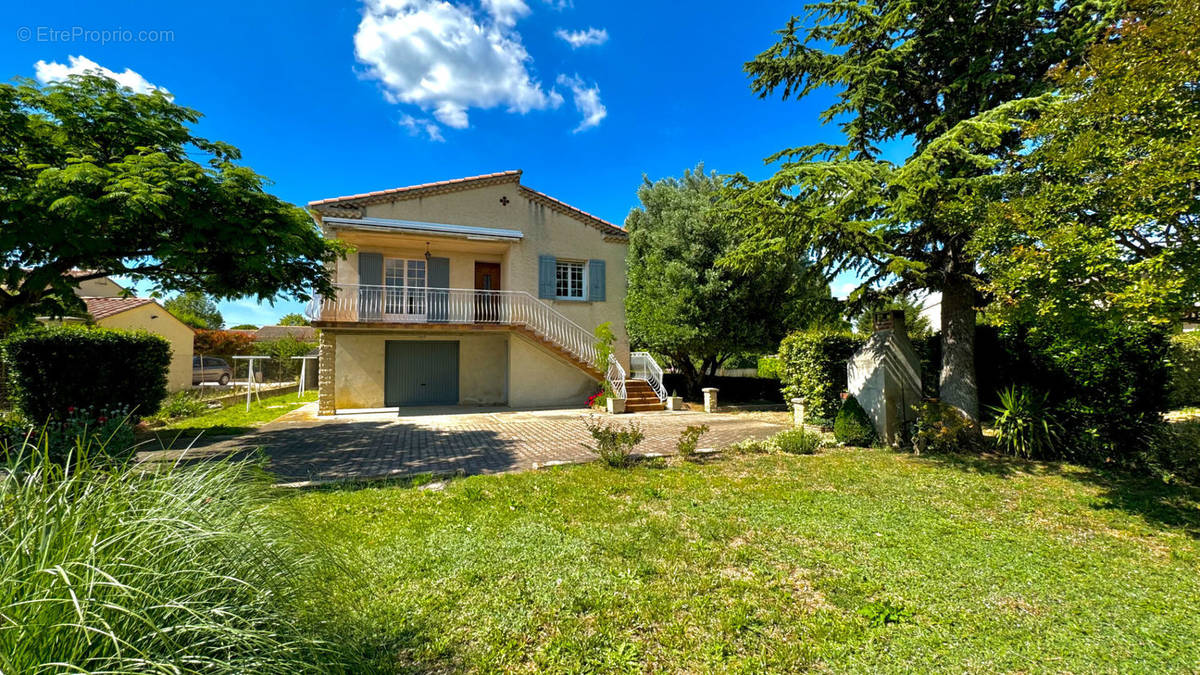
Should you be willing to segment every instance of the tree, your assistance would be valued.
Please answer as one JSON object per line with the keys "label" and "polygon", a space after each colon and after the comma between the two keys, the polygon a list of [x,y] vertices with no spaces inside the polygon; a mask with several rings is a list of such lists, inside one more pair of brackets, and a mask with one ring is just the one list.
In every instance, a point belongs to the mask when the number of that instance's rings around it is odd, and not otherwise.
{"label": "tree", "polygon": [[232,327],[228,330],[258,330],[259,326],[252,324],[239,324]]}
{"label": "tree", "polygon": [[1194,25],[1200,10],[1199,0],[1138,0],[1078,67],[1057,69],[1052,79],[1059,92],[1043,97],[1040,115],[1023,126],[1030,151],[1013,155],[1005,200],[993,206],[988,223],[976,243],[989,276],[995,312],[1002,321],[1029,326],[1031,331],[1083,339],[1142,324],[1170,328],[1200,303],[1200,109],[1200,34]]}
{"label": "tree", "polygon": [[163,303],[166,310],[184,323],[194,328],[210,330],[217,330],[223,328],[224,324],[223,318],[214,301],[202,292],[188,291],[168,299]]}
{"label": "tree", "polygon": [[40,87],[35,83],[0,84],[0,252],[0,333],[41,314],[55,315],[83,309],[73,291],[82,281],[114,274],[149,283],[154,292],[205,291],[220,299],[252,295],[263,301],[281,294],[307,299],[312,291],[325,295],[334,291],[327,265],[345,252],[342,244],[324,240],[306,212],[264,191],[265,178],[236,163],[241,153],[232,146],[193,135],[190,128],[201,116],[159,91],[140,95],[103,76],[88,74]]}
{"label": "tree", "polygon": [[735,233],[723,223],[721,210],[717,202],[724,180],[715,174],[706,175],[702,164],[679,179],[669,178],[653,182],[647,179],[637,193],[642,205],[632,210],[625,222],[630,237],[627,261],[629,287],[626,299],[627,328],[632,344],[664,356],[684,377],[693,393],[729,358],[740,353],[773,350],[789,329],[836,318],[839,307],[822,278],[808,270],[802,257],[779,257],[750,275],[716,265],[739,242]]}
{"label": "tree", "polygon": [[[1043,77],[1053,64],[1075,61],[1107,22],[1112,9],[1107,0],[873,0],[836,0],[808,6],[808,28],[794,17],[780,33],[779,42],[745,65],[755,91],[764,98],[779,90],[784,98],[800,98],[827,87],[838,88],[836,102],[822,113],[823,123],[838,122],[846,138],[842,145],[825,144],[785,150],[769,160],[785,160],[771,179],[753,183],[741,176],[732,183],[739,193],[737,214],[746,240],[728,263],[746,270],[775,255],[813,252],[830,274],[849,268],[866,279],[850,296],[852,310],[870,306],[881,299],[917,292],[942,292],[941,399],[977,419],[978,395],[974,369],[974,341],[979,275],[970,243],[988,207],[998,198],[996,159],[1022,142],[1010,119],[986,115],[1001,104],[1039,94],[1050,86]],[[900,166],[881,158],[880,143],[897,140],[911,142],[913,154]],[[1017,107],[1005,113],[1016,118],[1023,112]]]}
{"label": "tree", "polygon": [[859,315],[855,328],[857,332],[870,335],[874,330],[874,313],[890,310],[903,310],[904,314],[907,333],[912,339],[925,338],[934,335],[930,320],[922,314],[923,306],[909,297],[905,296],[873,307]]}
{"label": "tree", "polygon": [[311,324],[306,317],[299,313],[289,313],[280,318],[277,325],[284,326],[307,326]]}

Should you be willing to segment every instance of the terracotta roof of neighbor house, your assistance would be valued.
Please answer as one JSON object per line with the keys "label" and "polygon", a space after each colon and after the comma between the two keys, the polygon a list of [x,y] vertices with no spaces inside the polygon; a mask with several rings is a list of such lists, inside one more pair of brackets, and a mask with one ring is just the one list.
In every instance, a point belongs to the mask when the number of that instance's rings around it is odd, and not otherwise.
{"label": "terracotta roof of neighbor house", "polygon": [[309,342],[317,340],[316,329],[310,326],[288,326],[268,325],[260,328],[254,333],[256,341],[272,340],[281,338],[289,335],[302,342]]}
{"label": "terracotta roof of neighbor house", "polygon": [[146,304],[155,303],[152,298],[120,297],[86,297],[81,299],[86,303],[87,310],[94,320],[98,320],[124,312]]}
{"label": "terracotta roof of neighbor house", "polygon": [[610,236],[623,238],[627,234],[624,229],[598,217],[545,194],[520,184],[521,170],[508,171],[389,189],[310,202],[309,207],[322,214],[350,217],[362,217],[361,211],[357,214],[352,210],[358,207],[400,200],[454,192],[505,183],[517,183],[519,193],[534,202],[579,220]]}

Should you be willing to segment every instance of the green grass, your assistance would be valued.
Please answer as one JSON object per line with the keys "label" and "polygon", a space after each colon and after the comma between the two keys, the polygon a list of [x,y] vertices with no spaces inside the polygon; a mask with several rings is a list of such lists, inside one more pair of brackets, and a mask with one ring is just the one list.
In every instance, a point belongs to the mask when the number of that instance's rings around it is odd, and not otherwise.
{"label": "green grass", "polygon": [[330,583],[339,634],[354,635],[384,671],[651,672],[786,672],[810,667],[847,671],[1194,671],[1200,668],[1200,492],[1140,478],[1106,475],[1071,466],[997,459],[916,457],[879,450],[838,450],[815,456],[751,455],[660,468],[608,469],[598,464],[539,472],[452,480],[442,492],[399,485],[349,486],[290,494],[275,503],[277,517],[305,522],[322,548],[354,558],[344,583]]}
{"label": "green grass", "polygon": [[310,391],[301,396],[295,393],[253,399],[248,412],[243,400],[222,408],[211,410],[201,415],[173,420],[152,432],[155,439],[164,444],[187,444],[201,434],[205,437],[239,435],[250,431],[308,403],[316,400],[316,391]]}

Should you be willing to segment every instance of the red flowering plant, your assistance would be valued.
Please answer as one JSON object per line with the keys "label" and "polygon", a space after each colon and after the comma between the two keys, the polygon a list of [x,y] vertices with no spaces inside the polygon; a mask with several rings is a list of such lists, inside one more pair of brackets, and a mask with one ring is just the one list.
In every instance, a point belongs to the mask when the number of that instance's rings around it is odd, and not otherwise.
{"label": "red flowering plant", "polygon": [[608,396],[606,390],[603,389],[590,396],[587,401],[587,405],[590,407],[605,407]]}

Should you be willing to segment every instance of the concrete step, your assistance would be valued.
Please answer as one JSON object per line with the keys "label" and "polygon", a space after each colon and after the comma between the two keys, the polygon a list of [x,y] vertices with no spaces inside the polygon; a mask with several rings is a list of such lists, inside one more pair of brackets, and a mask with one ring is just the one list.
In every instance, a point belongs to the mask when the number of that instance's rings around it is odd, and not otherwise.
{"label": "concrete step", "polygon": [[650,403],[632,403],[627,401],[625,408],[626,412],[642,412],[659,411],[665,409],[665,405],[660,402]]}

